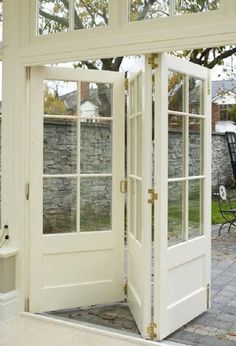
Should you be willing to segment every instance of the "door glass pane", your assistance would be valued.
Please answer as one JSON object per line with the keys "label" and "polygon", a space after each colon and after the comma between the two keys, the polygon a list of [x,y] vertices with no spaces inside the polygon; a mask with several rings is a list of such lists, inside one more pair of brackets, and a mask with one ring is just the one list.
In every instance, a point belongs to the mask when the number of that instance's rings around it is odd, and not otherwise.
{"label": "door glass pane", "polygon": [[80,167],[81,173],[87,174],[90,173],[112,173],[112,125],[111,121],[103,120],[90,121],[89,119],[81,119],[80,130],[81,145],[80,150]]}
{"label": "door glass pane", "polygon": [[137,21],[145,19],[157,18],[159,17],[168,16],[169,14],[169,0],[156,0],[148,2],[145,0],[129,0],[129,16],[130,21]]}
{"label": "door glass pane", "polygon": [[189,112],[193,114],[203,114],[203,80],[198,79],[190,76],[189,79]]}
{"label": "door glass pane", "polygon": [[43,35],[51,33],[68,31],[69,27],[69,7],[65,5],[65,2],[61,0],[38,0],[39,15],[38,16],[38,34]]}
{"label": "door glass pane", "polygon": [[185,237],[184,228],[184,182],[173,182],[168,184],[168,246],[170,246],[183,242]]}
{"label": "door glass pane", "polygon": [[44,115],[77,115],[77,83],[73,82],[53,80],[44,80]]}
{"label": "door glass pane", "polygon": [[184,112],[185,110],[185,99],[184,88],[185,76],[177,72],[171,71],[169,71],[168,76],[168,109],[174,111]]}
{"label": "door glass pane", "polygon": [[101,231],[107,231],[112,229],[112,177],[81,177],[80,184],[80,232]]}
{"label": "door glass pane", "polygon": [[137,77],[137,91],[138,95],[137,100],[137,112],[141,112],[142,110],[142,85],[143,87],[142,78],[142,74],[140,73]]}
{"label": "door glass pane", "polygon": [[65,233],[74,232],[76,231],[76,219],[77,197],[77,178],[44,178],[43,181],[43,234]]}
{"label": "door glass pane", "polygon": [[141,242],[142,238],[142,181],[137,180],[136,183],[136,209],[136,239]]}
{"label": "door glass pane", "polygon": [[130,178],[130,200],[129,204],[130,220],[130,232],[133,234],[135,234],[136,222],[136,181],[132,178]]}
{"label": "door glass pane", "polygon": [[142,175],[142,119],[141,114],[139,117],[138,115],[136,119],[137,123],[137,170],[137,174],[140,178]]}
{"label": "door glass pane", "polygon": [[136,137],[136,118],[132,118],[131,120],[130,118],[130,152],[129,156],[130,160],[130,173],[131,175],[135,175],[136,174],[135,165],[135,155]]}
{"label": "door glass pane", "polygon": [[184,118],[181,116],[169,115],[168,122],[168,174],[169,178],[176,178],[184,176]]}
{"label": "door glass pane", "polygon": [[83,29],[95,27],[108,25],[108,0],[89,0],[83,1],[79,0],[75,0],[74,3],[74,9],[75,7],[74,16],[74,29]]}
{"label": "door glass pane", "polygon": [[203,174],[202,150],[202,130],[203,120],[190,117],[189,120],[189,176],[197,176]]}
{"label": "door glass pane", "polygon": [[190,180],[189,183],[189,227],[188,234],[189,234],[188,238],[191,239],[195,238],[201,235],[202,235],[202,229],[203,231],[202,222],[202,211],[203,209],[201,195],[202,188],[202,184],[201,180]]}
{"label": "door glass pane", "polygon": [[77,120],[45,118],[44,121],[44,133],[43,150],[43,154],[44,174],[77,174]]}
{"label": "door glass pane", "polygon": [[112,85],[105,83],[101,83],[81,82],[81,96],[80,113],[81,117],[85,117],[91,120],[95,120],[98,117],[112,117]]}

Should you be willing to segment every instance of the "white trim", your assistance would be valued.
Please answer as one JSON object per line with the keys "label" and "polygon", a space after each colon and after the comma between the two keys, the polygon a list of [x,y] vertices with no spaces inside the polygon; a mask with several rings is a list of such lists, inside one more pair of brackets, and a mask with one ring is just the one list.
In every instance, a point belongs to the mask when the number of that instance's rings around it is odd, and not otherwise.
{"label": "white trim", "polygon": [[0,258],[4,259],[14,256],[18,253],[18,250],[16,248],[8,247],[10,246],[5,246],[1,248],[0,249]]}
{"label": "white trim", "polygon": [[8,320],[17,316],[18,314],[18,292],[16,291],[9,291],[11,292],[4,293],[0,293],[0,323]]}

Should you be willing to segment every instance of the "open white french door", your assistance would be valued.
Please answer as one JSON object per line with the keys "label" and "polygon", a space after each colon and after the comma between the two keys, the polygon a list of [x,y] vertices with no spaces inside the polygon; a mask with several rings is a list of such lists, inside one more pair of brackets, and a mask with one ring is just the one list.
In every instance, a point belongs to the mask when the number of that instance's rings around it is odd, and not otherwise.
{"label": "open white french door", "polygon": [[149,191],[152,185],[152,84],[152,70],[151,66],[148,62],[148,57],[144,55],[134,71],[129,73],[128,78],[128,102],[127,137],[128,138],[127,165],[128,170],[127,174],[128,180],[128,220],[127,224],[128,228],[127,240],[128,256],[128,305],[141,333],[144,338],[149,338],[148,328],[151,322],[151,251],[152,237],[151,204],[148,203]]}
{"label": "open white french door", "polygon": [[30,254],[30,292],[29,301],[30,311],[35,312],[121,301],[124,297],[123,289],[124,283],[123,265],[124,221],[124,196],[120,190],[120,182],[124,177],[124,77],[123,73],[81,70],[65,68],[33,67],[31,71],[30,84]]}
{"label": "open white french door", "polygon": [[157,62],[158,66],[155,70],[155,190],[158,194],[158,200],[155,204],[154,251],[154,319],[157,326],[157,339],[162,339],[209,308],[210,269],[211,199],[211,106],[209,73],[208,69],[165,54],[160,54]]}

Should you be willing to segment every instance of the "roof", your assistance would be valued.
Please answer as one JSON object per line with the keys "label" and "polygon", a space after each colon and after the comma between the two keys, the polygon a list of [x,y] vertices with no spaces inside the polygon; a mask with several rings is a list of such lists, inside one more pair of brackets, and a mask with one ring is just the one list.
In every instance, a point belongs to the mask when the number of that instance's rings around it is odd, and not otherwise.
{"label": "roof", "polygon": [[229,91],[235,94],[236,94],[236,80],[222,80],[218,81],[212,81],[212,99],[213,99],[217,96],[221,94],[225,94],[226,91]]}

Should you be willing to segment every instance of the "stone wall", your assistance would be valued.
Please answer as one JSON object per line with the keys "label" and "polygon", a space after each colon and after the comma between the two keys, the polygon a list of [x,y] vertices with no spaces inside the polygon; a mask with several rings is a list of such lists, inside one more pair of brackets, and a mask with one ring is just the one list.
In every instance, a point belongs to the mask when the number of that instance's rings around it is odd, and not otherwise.
{"label": "stone wall", "polygon": [[[44,192],[43,211],[44,233],[75,231],[79,221],[82,231],[101,230],[108,230],[111,226],[111,203],[112,181],[111,177],[81,177],[80,184],[80,220],[77,220],[76,210],[77,206],[77,177],[44,178]],[[77,131],[76,122],[69,120],[46,120],[44,127],[44,174],[76,174],[78,161],[77,152]],[[111,173],[112,167],[111,155],[112,151],[112,143],[111,136],[112,132],[111,123],[105,121],[100,123],[94,122],[87,122],[81,123],[80,133],[81,137],[80,162],[80,174],[103,173]],[[213,133],[212,138],[212,185],[214,189],[221,183],[227,186],[234,184],[228,149],[224,135]],[[183,135],[179,132],[174,130],[169,133],[169,177],[178,177],[183,176]],[[189,138],[189,150],[190,154],[189,161],[189,171],[192,176],[200,174],[200,137],[198,132],[191,131]],[[170,193],[175,197],[182,193],[181,183],[170,186]],[[199,183],[191,184],[191,194],[195,194],[199,188]]]}

